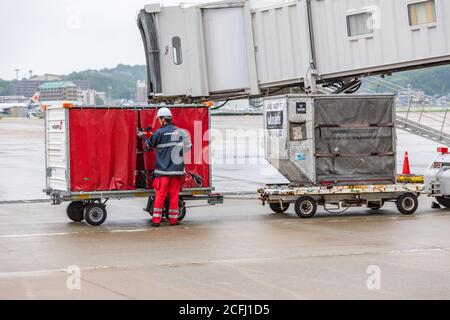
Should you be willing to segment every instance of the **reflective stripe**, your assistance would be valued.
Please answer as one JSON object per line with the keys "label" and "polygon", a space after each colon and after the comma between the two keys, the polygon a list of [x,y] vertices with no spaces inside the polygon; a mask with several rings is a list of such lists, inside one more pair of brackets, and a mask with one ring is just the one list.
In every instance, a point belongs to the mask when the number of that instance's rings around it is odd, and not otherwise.
{"label": "reflective stripe", "polygon": [[155,212],[162,213],[163,211],[163,209],[156,208],[155,207],[153,211]]}
{"label": "reflective stripe", "polygon": [[154,213],[153,216],[155,218],[162,218],[162,214],[158,213]]}
{"label": "reflective stripe", "polygon": [[154,172],[155,174],[166,175],[184,176],[184,171],[169,171],[155,170]]}
{"label": "reflective stripe", "polygon": [[183,146],[183,144],[179,142],[173,142],[169,143],[161,144],[157,145],[157,148],[165,148],[177,146]]}
{"label": "reflective stripe", "polygon": [[169,215],[169,219],[178,219],[178,215]]}
{"label": "reflective stripe", "polygon": [[169,210],[170,213],[179,213],[179,209],[172,209],[174,210]]}

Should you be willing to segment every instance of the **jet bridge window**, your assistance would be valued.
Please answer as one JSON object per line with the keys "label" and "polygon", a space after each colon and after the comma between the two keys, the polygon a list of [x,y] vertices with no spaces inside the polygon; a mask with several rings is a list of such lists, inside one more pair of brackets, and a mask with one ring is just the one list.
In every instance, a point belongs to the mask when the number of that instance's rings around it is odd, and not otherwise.
{"label": "jet bridge window", "polygon": [[177,36],[172,38],[172,44],[173,56],[173,60],[175,65],[181,65],[183,61],[182,54],[181,44],[181,40],[180,37]]}
{"label": "jet bridge window", "polygon": [[351,37],[373,33],[373,16],[371,12],[363,12],[361,13],[352,14],[347,16],[347,28],[348,36]]}
{"label": "jet bridge window", "polygon": [[408,9],[409,19],[410,26],[415,26],[423,24],[427,24],[436,22],[435,0],[427,0],[429,1],[424,1],[412,3],[408,5]]}

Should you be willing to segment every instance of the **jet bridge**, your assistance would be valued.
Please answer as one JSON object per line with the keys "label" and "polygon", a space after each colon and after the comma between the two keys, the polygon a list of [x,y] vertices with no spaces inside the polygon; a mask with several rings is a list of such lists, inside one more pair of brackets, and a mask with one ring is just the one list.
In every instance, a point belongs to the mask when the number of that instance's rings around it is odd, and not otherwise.
{"label": "jet bridge", "polygon": [[148,5],[139,13],[138,22],[144,43],[148,65],[149,97],[180,98],[187,100],[208,99],[225,99],[241,97],[254,97],[280,94],[287,88],[297,87],[300,92],[311,92],[348,93],[355,92],[359,87],[358,79],[363,76],[377,74],[389,74],[393,72],[450,63],[450,2],[446,0],[295,0],[282,3],[275,1],[270,5],[261,6],[259,2],[251,1],[227,1],[190,6],[165,7],[159,4]]}

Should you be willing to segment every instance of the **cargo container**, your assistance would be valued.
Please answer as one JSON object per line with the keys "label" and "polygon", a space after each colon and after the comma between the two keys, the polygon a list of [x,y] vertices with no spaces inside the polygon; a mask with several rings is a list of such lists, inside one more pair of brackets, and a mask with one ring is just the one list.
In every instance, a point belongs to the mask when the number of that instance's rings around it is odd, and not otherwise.
{"label": "cargo container", "polygon": [[[131,197],[150,197],[145,210],[152,214],[152,198],[154,194],[152,187],[152,175],[155,165],[155,151],[146,149],[137,135],[138,128],[151,133],[159,128],[159,123],[156,119],[157,106],[129,108],[125,107],[87,107],[66,104],[46,107],[45,115],[46,184],[45,192],[50,196],[55,205],[67,200],[72,202],[66,210],[70,220],[80,222],[84,220],[93,225],[100,225],[106,220],[105,204],[107,200]],[[191,136],[193,150],[185,155],[186,169],[187,173],[181,194],[180,219],[182,220],[186,213],[185,201],[196,200],[207,200],[209,204],[221,203],[223,199],[221,195],[213,193],[212,176],[210,163],[209,142],[210,109],[203,105],[172,105],[171,109],[174,115],[174,123]]]}
{"label": "cargo container", "polygon": [[291,182],[307,186],[330,185],[351,185],[396,184],[396,143],[394,95],[284,95],[264,99],[265,158]]}
{"label": "cargo container", "polygon": [[270,95],[274,90],[287,86],[303,86],[314,70],[319,82],[346,80],[364,75],[388,73],[450,62],[450,24],[446,23],[450,17],[450,2],[445,0],[294,0],[262,7],[250,1],[228,1],[190,6],[164,7],[158,4],[148,5],[139,14],[138,23],[143,37],[148,66],[149,96],[224,97]]}

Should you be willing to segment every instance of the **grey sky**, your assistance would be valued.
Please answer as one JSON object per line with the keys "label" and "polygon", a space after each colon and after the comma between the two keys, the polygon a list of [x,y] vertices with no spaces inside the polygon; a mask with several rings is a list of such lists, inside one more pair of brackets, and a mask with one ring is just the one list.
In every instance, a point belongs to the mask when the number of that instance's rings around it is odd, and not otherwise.
{"label": "grey sky", "polygon": [[98,69],[106,67],[113,67],[120,63],[129,64],[145,64],[145,58],[140,34],[135,22],[137,12],[148,3],[160,2],[166,5],[176,4],[181,1],[126,0],[0,0],[0,78],[8,80],[15,78],[14,68],[20,69],[20,77],[29,76],[28,70],[33,70],[33,74],[42,74],[46,73],[63,74],[88,69]]}

